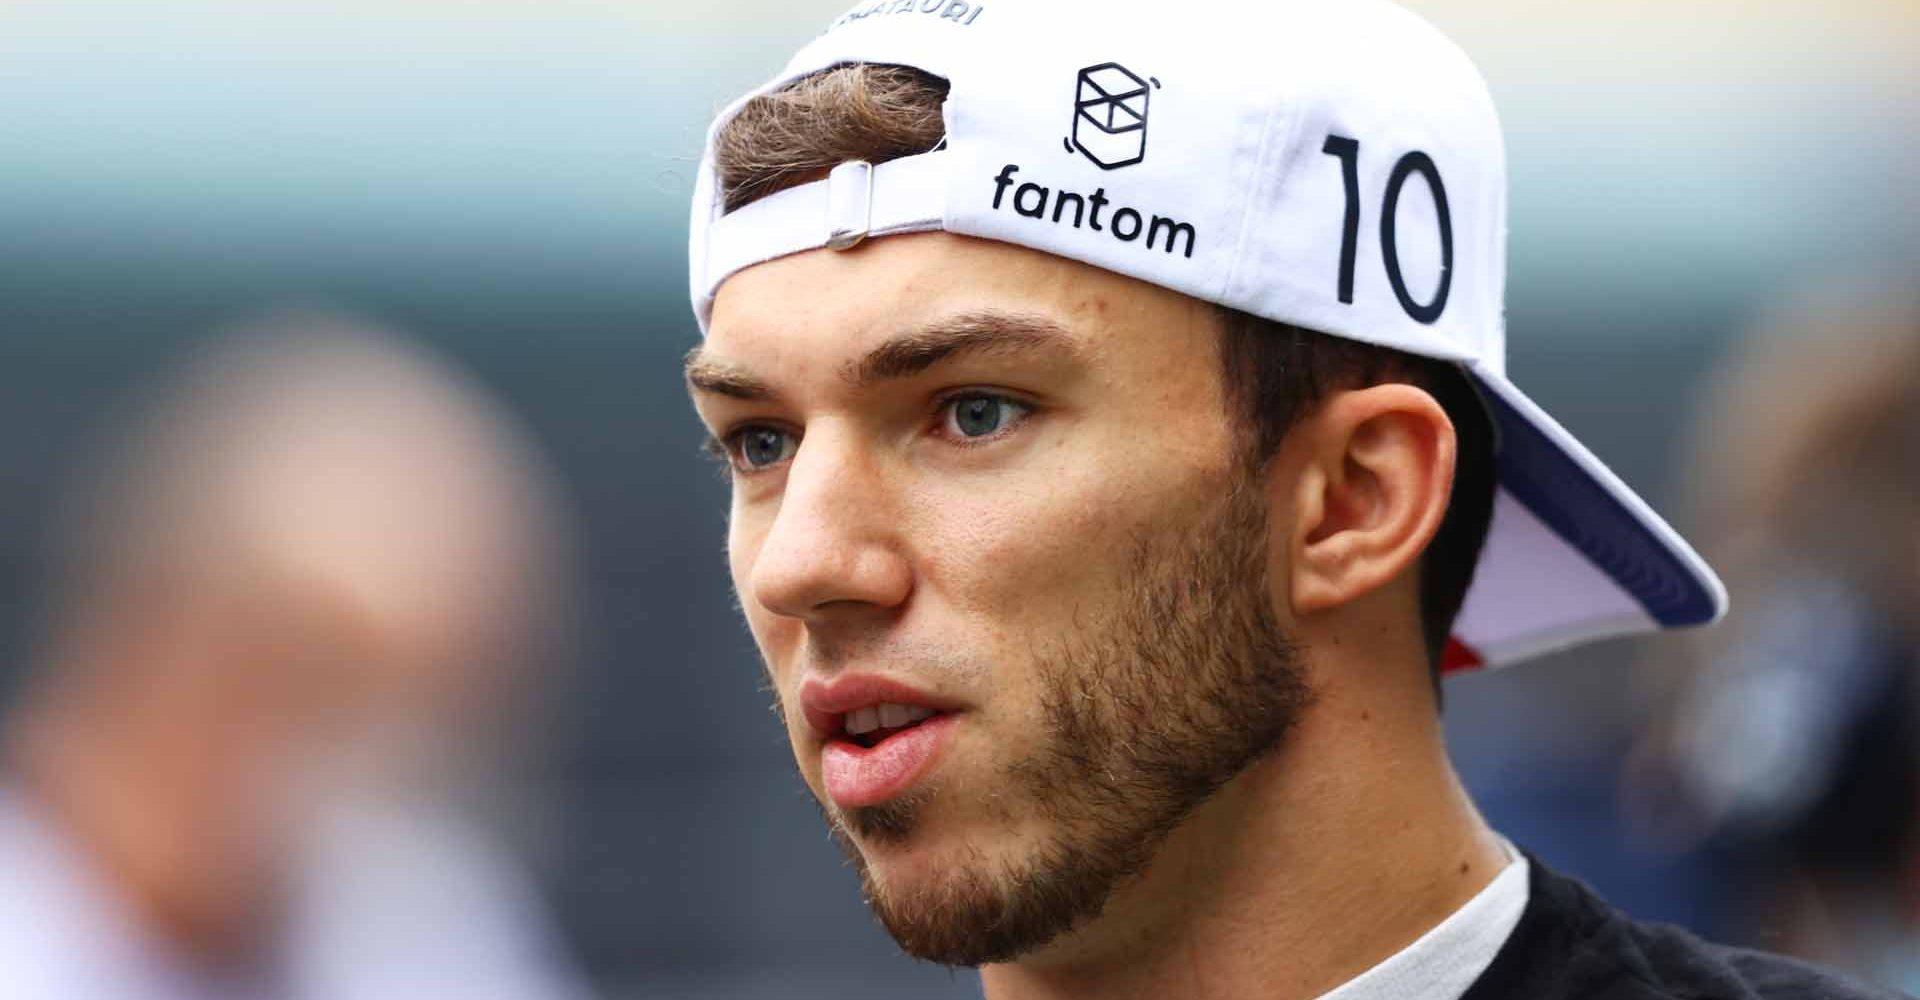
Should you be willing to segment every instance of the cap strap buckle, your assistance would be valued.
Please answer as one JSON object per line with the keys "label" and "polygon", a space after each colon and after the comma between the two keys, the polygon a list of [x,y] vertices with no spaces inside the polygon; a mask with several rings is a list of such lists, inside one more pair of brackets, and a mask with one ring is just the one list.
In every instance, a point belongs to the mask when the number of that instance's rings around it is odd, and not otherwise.
{"label": "cap strap buckle", "polygon": [[838,251],[850,250],[865,240],[872,230],[873,200],[873,166],[869,161],[860,160],[843,163],[833,168],[828,177],[828,235],[825,247]]}

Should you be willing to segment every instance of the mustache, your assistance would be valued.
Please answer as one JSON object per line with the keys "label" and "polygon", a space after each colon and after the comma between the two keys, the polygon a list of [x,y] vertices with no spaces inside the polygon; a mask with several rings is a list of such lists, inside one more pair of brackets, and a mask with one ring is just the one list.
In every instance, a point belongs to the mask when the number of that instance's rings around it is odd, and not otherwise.
{"label": "mustache", "polygon": [[800,679],[809,675],[828,677],[860,669],[913,681],[938,690],[977,689],[991,674],[991,664],[971,653],[957,651],[963,644],[886,634],[874,629],[862,629],[845,634],[832,626],[807,628],[806,639],[793,663],[778,666],[762,651],[762,690],[773,695],[772,709],[777,716],[786,717],[790,698]]}

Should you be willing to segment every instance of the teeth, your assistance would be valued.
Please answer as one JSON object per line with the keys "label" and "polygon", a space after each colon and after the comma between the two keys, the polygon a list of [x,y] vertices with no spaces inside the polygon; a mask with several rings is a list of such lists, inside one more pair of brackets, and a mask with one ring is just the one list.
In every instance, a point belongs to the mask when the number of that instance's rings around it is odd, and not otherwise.
{"label": "teeth", "polygon": [[893,729],[908,726],[931,717],[936,712],[923,706],[910,706],[892,703],[885,703],[858,709],[845,715],[844,727],[848,734],[858,736],[883,728]]}

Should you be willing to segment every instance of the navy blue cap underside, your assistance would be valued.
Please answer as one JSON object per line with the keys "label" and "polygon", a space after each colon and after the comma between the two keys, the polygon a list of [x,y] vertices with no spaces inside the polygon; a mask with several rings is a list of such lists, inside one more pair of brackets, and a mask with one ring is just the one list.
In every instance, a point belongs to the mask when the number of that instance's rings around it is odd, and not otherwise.
{"label": "navy blue cap underside", "polygon": [[1483,391],[1482,396],[1495,420],[1500,448],[1496,460],[1500,485],[1544,525],[1583,554],[1631,595],[1661,627],[1680,627],[1712,622],[1719,610],[1714,592],[1650,529],[1616,497],[1496,391]]}

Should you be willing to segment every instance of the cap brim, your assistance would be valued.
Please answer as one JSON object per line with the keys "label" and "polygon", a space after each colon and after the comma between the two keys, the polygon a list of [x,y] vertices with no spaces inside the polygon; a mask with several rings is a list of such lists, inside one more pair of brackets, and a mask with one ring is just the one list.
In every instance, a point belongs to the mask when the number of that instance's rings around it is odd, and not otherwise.
{"label": "cap brim", "polygon": [[1497,441],[1498,486],[1489,533],[1443,665],[1448,671],[1498,666],[1595,638],[1710,623],[1726,612],[1725,587],[1701,557],[1631,489],[1502,374],[1468,364],[1492,415]]}

